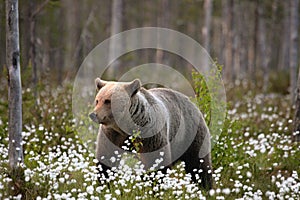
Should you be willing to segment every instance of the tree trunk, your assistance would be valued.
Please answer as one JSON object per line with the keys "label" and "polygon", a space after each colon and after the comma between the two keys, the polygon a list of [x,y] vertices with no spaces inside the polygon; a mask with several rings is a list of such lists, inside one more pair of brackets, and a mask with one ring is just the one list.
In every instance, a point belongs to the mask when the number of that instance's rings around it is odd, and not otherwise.
{"label": "tree trunk", "polygon": [[58,67],[63,67],[67,70],[77,69],[79,66],[74,66],[74,62],[76,65],[78,64],[80,59],[78,57],[76,58],[73,57],[74,53],[76,49],[77,41],[79,41],[81,28],[81,17],[79,1],[67,0],[62,0],[61,3],[63,8],[65,17],[64,17],[66,28],[64,39],[65,53],[64,51],[65,59],[64,57],[65,64],[64,66],[60,66]]}
{"label": "tree trunk", "polygon": [[204,28],[203,26],[202,32],[204,40],[204,47],[209,54],[210,52],[210,36],[211,26],[212,8],[212,0],[205,0],[204,3],[205,21]]}
{"label": "tree trunk", "polygon": [[[291,14],[291,18],[290,23],[291,21],[290,38],[290,62],[291,84],[296,84],[291,81],[297,82],[296,81],[294,75],[291,73],[296,73],[297,68],[298,64],[298,30],[299,24],[298,26],[299,20],[298,10],[299,6],[299,0],[292,0],[290,6]],[[300,129],[300,71],[299,69],[296,97],[295,103],[296,105],[296,109],[294,119],[294,133],[297,135],[293,135],[293,140],[296,141],[300,142],[300,133],[299,135]],[[291,85],[292,90],[291,91],[292,101],[294,101],[294,97],[295,95],[293,85]]]}
{"label": "tree trunk", "polygon": [[233,52],[233,7],[234,3],[233,0],[229,0],[225,1],[222,1],[222,9],[224,9],[223,14],[223,15],[225,22],[223,26],[223,33],[225,36],[225,57],[224,55],[225,61],[224,71],[225,73],[225,80],[230,82],[233,78]]}
{"label": "tree trunk", "polygon": [[270,45],[270,54],[271,56],[269,66],[274,66],[275,69],[278,69],[279,57],[280,48],[278,48],[278,42],[273,42],[276,41],[280,41],[279,39],[280,37],[278,33],[278,27],[280,27],[277,24],[278,17],[277,19],[278,12],[279,0],[274,0],[272,4],[272,14],[271,19],[272,24],[270,28],[271,28],[271,41],[272,41]]}
{"label": "tree trunk", "polygon": [[238,46],[240,42],[240,36],[241,35],[237,34],[237,29],[238,17],[237,12],[239,11],[238,8],[238,2],[233,0],[232,4],[232,8],[231,12],[232,12],[232,25],[231,38],[232,44],[231,48],[232,60],[232,66],[233,71],[232,74],[232,81],[234,81],[238,78],[240,74],[240,70],[239,59],[240,59],[238,51]]}
{"label": "tree trunk", "polygon": [[[298,75],[298,80],[296,94],[295,106],[296,106],[294,117],[294,121],[293,124],[294,128],[292,138],[293,141],[300,142],[300,69]],[[295,0],[297,1],[299,0]]]}
{"label": "tree trunk", "polygon": [[[122,44],[118,43],[118,41],[113,39],[110,40],[109,55],[109,62],[114,62],[112,63],[111,63],[107,73],[109,79],[116,79],[117,72],[119,69],[121,62],[120,64],[120,59],[114,60],[112,59],[116,59],[116,55],[117,55],[121,52]],[[122,20],[123,4],[122,6],[123,0],[113,0],[112,4],[112,8],[111,27],[111,36],[121,32],[122,28]]]}
{"label": "tree trunk", "polygon": [[[249,24],[248,28],[253,30],[249,33],[249,42],[248,47],[249,45],[248,54],[248,73],[250,80],[255,80],[256,78],[256,59],[257,41],[258,23],[258,0],[254,2],[254,9],[253,13],[251,12],[252,13],[248,16],[255,19],[250,21],[253,22],[253,27],[251,22],[251,24]],[[249,6],[248,4],[249,8],[250,10],[250,5]],[[254,17],[251,16],[254,15]]]}
{"label": "tree trunk", "polygon": [[[159,27],[168,28],[169,24],[170,14],[169,0],[161,0],[160,3],[160,7],[158,16],[157,21],[158,28]],[[159,49],[156,49],[156,56],[155,54],[156,63],[161,63],[163,64],[166,59],[164,55],[164,54],[163,50]],[[157,36],[159,42],[161,39],[159,33]]]}
{"label": "tree trunk", "polygon": [[266,28],[264,16],[264,11],[265,7],[262,5],[261,4],[258,8],[259,21],[258,22],[258,30],[259,48],[259,67],[262,67],[263,83],[263,91],[266,92],[268,88],[269,72],[268,68],[270,59],[270,56],[268,47],[266,39]]}
{"label": "tree trunk", "polygon": [[238,14],[237,23],[238,26],[236,30],[237,31],[237,35],[239,35],[239,41],[238,45],[239,51],[239,64],[240,72],[238,78],[243,79],[244,79],[247,73],[248,61],[248,56],[247,58],[248,52],[248,32],[244,30],[248,29],[247,28],[247,24],[246,26],[245,22],[247,18],[247,13],[244,12],[244,11],[247,7],[247,5],[244,5],[248,2],[239,2],[239,5],[237,9],[237,16]]}
{"label": "tree trunk", "polygon": [[20,59],[19,36],[19,26],[18,19],[19,21],[18,10],[18,0],[6,0],[6,53],[7,51],[6,59],[8,71],[8,91],[9,113],[9,125],[8,129],[9,135],[9,163],[10,167],[14,170],[19,168],[20,164],[23,163],[22,133],[22,93],[20,71]]}
{"label": "tree trunk", "polygon": [[291,14],[290,23],[290,51],[289,55],[290,61],[290,77],[291,99],[294,104],[295,101],[295,97],[296,87],[297,77],[298,57],[298,26],[299,28],[298,22],[299,24],[298,14],[299,0],[291,0],[290,3],[290,8]]}
{"label": "tree trunk", "polygon": [[289,2],[291,1],[283,1],[284,8],[284,12],[283,29],[284,30],[282,39],[281,44],[281,51],[279,59],[279,64],[278,68],[281,70],[283,69],[287,69],[289,65],[289,52],[290,29],[290,9]]}
{"label": "tree trunk", "polygon": [[[36,50],[36,27],[35,29],[36,22],[35,17],[31,11],[31,14],[29,18],[29,33],[30,37],[29,54],[29,59],[31,63],[32,71],[32,84],[34,96],[36,101],[36,106],[37,104],[37,89],[38,77],[37,73]],[[31,1],[29,3],[30,10],[34,10],[34,3],[35,2]]]}
{"label": "tree trunk", "polygon": [[[4,51],[1,49],[4,49],[5,41],[5,33],[4,31],[0,31],[0,44],[1,48],[0,48],[2,51],[0,51],[0,78],[4,77],[5,76],[1,73],[3,69],[3,66],[5,66],[5,51]],[[3,6],[3,3],[0,3],[0,13],[5,13],[5,3]],[[1,28],[5,26],[4,23],[5,25],[5,19],[3,16],[0,20],[0,26]]]}
{"label": "tree trunk", "polygon": [[[206,51],[210,54],[210,42],[211,30],[211,26],[212,8],[212,0],[205,0],[204,2],[204,6],[205,18],[204,25],[202,29],[202,33],[204,41],[204,47]],[[205,57],[203,63],[204,61],[204,67],[208,69],[209,68],[208,64],[209,62],[207,57]]]}
{"label": "tree trunk", "polygon": [[258,47],[259,29],[259,0],[256,0],[254,4],[255,5],[254,10],[254,24],[253,41],[253,47],[252,51],[253,57],[253,61],[252,63],[250,76],[252,76],[253,80],[256,80],[257,72],[257,53]]}

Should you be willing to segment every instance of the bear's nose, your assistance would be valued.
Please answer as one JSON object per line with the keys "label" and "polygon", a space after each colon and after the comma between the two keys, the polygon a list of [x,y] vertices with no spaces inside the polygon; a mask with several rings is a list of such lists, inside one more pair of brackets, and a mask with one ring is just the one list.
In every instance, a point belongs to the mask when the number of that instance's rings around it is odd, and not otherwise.
{"label": "bear's nose", "polygon": [[97,120],[97,115],[93,112],[89,114],[90,119],[96,122]]}

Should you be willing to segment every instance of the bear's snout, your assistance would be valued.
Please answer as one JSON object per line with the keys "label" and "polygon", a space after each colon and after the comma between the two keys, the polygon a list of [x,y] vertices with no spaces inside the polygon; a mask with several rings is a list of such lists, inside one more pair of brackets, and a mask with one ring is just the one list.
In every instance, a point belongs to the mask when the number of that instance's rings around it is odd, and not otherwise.
{"label": "bear's snout", "polygon": [[89,114],[90,119],[97,123],[98,123],[98,119],[96,114],[93,112]]}

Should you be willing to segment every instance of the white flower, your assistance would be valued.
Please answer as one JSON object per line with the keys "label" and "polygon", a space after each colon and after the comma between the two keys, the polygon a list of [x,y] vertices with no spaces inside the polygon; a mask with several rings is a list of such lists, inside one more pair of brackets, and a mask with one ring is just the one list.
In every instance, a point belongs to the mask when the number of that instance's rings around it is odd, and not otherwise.
{"label": "white flower", "polygon": [[228,188],[224,188],[222,191],[224,194],[229,195],[230,193],[230,189]]}
{"label": "white flower", "polygon": [[93,194],[94,190],[94,188],[91,184],[91,186],[88,186],[86,189],[87,193],[92,194]]}
{"label": "white flower", "polygon": [[125,192],[128,193],[132,190],[130,189],[124,189]]}
{"label": "white flower", "polygon": [[60,179],[59,177],[59,182],[64,183],[65,182],[65,178],[61,177]]}
{"label": "white flower", "polygon": [[58,185],[59,187],[58,183],[54,183],[53,188],[53,189],[57,190],[55,189],[58,189]]}
{"label": "white flower", "polygon": [[249,132],[245,132],[244,135],[245,137],[249,137],[250,133]]}
{"label": "white flower", "polygon": [[215,194],[215,190],[213,189],[212,188],[209,192],[210,197],[211,196],[214,196]]}
{"label": "white flower", "polygon": [[27,177],[26,175],[25,180],[27,183],[30,179],[30,177],[28,176]]}
{"label": "white flower", "polygon": [[115,157],[111,157],[110,160],[113,164],[116,160],[116,158]]}
{"label": "white flower", "polygon": [[106,200],[110,200],[112,198],[112,194],[105,194],[104,196]]}
{"label": "white flower", "polygon": [[121,193],[122,192],[118,189],[116,190],[115,191],[116,195],[120,195]]}
{"label": "white flower", "polygon": [[252,177],[252,173],[248,171],[247,171],[246,175],[248,178]]}

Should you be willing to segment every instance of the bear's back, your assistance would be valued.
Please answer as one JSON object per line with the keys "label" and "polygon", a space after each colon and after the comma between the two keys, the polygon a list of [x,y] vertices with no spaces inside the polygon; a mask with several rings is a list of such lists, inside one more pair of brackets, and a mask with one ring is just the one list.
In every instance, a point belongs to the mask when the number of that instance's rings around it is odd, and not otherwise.
{"label": "bear's back", "polygon": [[154,88],[152,89],[146,90],[155,97],[157,98],[161,101],[167,106],[170,107],[170,108],[175,106],[176,107],[180,109],[183,109],[192,108],[196,110],[198,110],[194,103],[191,102],[189,98],[185,95],[181,93],[171,89],[165,88]]}
{"label": "bear's back", "polygon": [[146,90],[154,96],[160,100],[168,110],[171,117],[174,121],[175,124],[180,123],[181,117],[185,117],[184,118],[185,123],[189,124],[189,126],[200,126],[202,130],[203,129],[206,129],[206,124],[203,115],[199,109],[190,99],[190,98],[183,94],[174,90],[166,88],[153,88],[153,89]]}
{"label": "bear's back", "polygon": [[204,119],[202,114],[196,105],[185,95],[179,92],[166,88],[152,88],[154,89],[147,90],[150,94],[159,99],[164,105],[167,109],[172,121],[174,126],[178,126],[181,122],[183,116],[184,122],[188,124],[192,127],[199,126],[205,126],[205,124]]}

